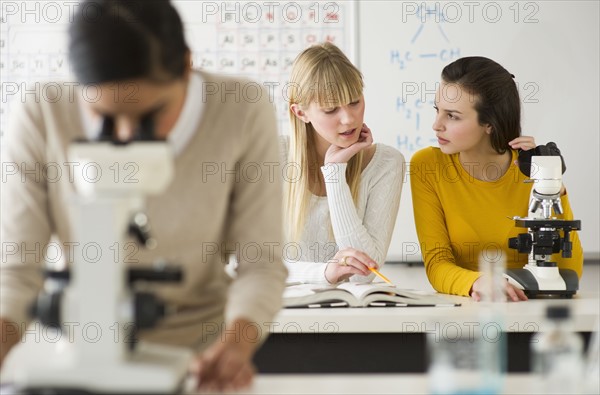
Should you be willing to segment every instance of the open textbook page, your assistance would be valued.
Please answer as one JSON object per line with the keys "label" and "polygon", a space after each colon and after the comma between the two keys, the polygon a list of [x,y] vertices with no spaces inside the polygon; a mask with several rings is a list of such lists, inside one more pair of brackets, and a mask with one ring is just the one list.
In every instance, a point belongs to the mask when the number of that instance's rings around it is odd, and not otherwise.
{"label": "open textbook page", "polygon": [[459,304],[438,294],[422,292],[415,290],[406,290],[384,283],[353,283],[348,282],[336,285],[302,284],[288,286],[284,292],[284,307],[379,307],[396,306],[400,307],[419,306],[459,306]]}

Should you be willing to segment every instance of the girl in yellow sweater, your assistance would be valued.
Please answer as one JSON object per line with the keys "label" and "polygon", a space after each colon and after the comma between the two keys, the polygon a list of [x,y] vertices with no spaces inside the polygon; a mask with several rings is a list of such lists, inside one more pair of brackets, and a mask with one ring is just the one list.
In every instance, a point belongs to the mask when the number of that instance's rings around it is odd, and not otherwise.
{"label": "girl in yellow sweater", "polygon": [[[478,271],[478,256],[484,251],[501,250],[506,258],[507,268],[522,268],[527,261],[527,255],[508,248],[508,239],[522,232],[508,217],[527,216],[531,185],[523,182],[528,178],[520,172],[516,163],[517,151],[536,148],[532,137],[521,136],[519,94],[512,75],[500,65],[489,59],[481,57],[468,57],[457,60],[444,68],[441,83],[436,94],[436,116],[433,128],[438,139],[439,148],[428,147],[412,155],[410,171],[415,222],[428,278],[434,288],[439,292],[467,296],[480,301],[482,282],[481,275]],[[557,253],[552,258],[560,267],[575,270],[581,277],[583,261],[583,252],[577,234],[572,234],[573,249],[572,258],[563,258]],[[507,283],[505,290],[509,299],[515,301],[527,299],[523,291]],[[561,196],[564,214],[558,218],[569,219],[573,216],[566,192],[563,186]]]}

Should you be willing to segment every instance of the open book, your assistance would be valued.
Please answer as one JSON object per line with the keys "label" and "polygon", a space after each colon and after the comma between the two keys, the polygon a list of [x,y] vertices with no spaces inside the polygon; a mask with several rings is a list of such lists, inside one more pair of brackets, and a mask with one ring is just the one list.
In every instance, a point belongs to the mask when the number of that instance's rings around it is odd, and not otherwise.
{"label": "open book", "polygon": [[460,304],[439,295],[412,290],[408,291],[383,283],[353,283],[348,282],[337,285],[301,284],[286,287],[283,297],[285,307],[375,307],[398,306],[404,307],[413,306],[460,306]]}

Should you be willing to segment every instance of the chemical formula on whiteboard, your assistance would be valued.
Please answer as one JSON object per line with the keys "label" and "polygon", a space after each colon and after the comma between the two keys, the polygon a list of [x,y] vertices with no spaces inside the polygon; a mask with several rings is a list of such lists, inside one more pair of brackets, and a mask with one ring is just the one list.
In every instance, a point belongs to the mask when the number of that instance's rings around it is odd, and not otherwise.
{"label": "chemical formula on whiteboard", "polygon": [[[396,140],[396,147],[403,152],[410,154],[422,148],[433,144],[437,141],[430,127],[433,121],[432,117],[425,115],[434,107],[435,89],[425,92],[420,91],[415,95],[414,89],[427,89],[427,85],[420,82],[405,79],[413,71],[425,69],[434,64],[438,74],[443,66],[461,57],[460,48],[452,44],[444,29],[444,24],[447,19],[444,8],[440,4],[412,3],[414,8],[403,14],[408,23],[417,23],[417,28],[408,40],[397,40],[403,45],[389,50],[388,63],[400,73],[401,87],[394,104],[394,110],[398,113],[407,130],[397,133]],[[427,40],[422,39],[426,36]]]}

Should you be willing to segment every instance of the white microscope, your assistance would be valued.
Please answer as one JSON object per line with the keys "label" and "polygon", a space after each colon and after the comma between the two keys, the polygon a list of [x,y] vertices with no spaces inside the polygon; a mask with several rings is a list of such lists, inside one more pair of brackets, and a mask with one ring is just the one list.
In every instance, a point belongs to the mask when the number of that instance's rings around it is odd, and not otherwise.
{"label": "white microscope", "polygon": [[[570,232],[581,230],[581,220],[563,220],[552,217],[552,211],[559,215],[563,212],[560,197],[560,192],[562,185],[562,175],[566,169],[563,159],[555,143],[551,142],[546,145],[541,145],[530,151],[522,151],[519,156],[519,164],[521,171],[531,179],[533,184],[527,218],[514,217],[515,225],[519,227],[528,228],[528,233],[519,234],[518,237],[509,239],[509,247],[515,249],[519,252],[529,254],[528,263],[521,269],[507,269],[505,276],[511,284],[524,291],[527,296],[532,298],[546,296],[570,298],[578,291],[578,276],[573,270],[565,269],[559,269],[557,263],[551,261],[551,255],[562,251],[562,257],[570,259],[572,252],[572,243],[570,239]],[[563,230],[563,236],[560,235],[559,230]]]}
{"label": "white microscope", "polygon": [[[91,252],[86,256],[76,255],[69,271],[49,272],[49,276],[67,283],[63,290],[41,293],[32,310],[46,328],[63,334],[50,353],[40,352],[40,358],[28,359],[26,367],[15,375],[15,386],[20,392],[49,394],[60,393],[176,393],[182,391],[192,354],[189,350],[176,347],[151,344],[135,340],[137,330],[150,328],[165,314],[165,307],[152,293],[132,291],[132,286],[139,281],[180,281],[183,275],[179,269],[166,266],[129,269],[124,263],[121,254],[113,254],[115,247],[121,248],[131,235],[144,247],[151,247],[155,242],[149,235],[148,221],[142,211],[145,195],[157,194],[167,188],[174,171],[171,147],[167,142],[144,139],[125,144],[108,141],[71,143],[69,158],[88,169],[104,169],[102,176],[82,173],[75,177],[78,195],[73,202],[73,235],[79,246],[91,245],[99,246],[100,255]],[[137,171],[128,179],[116,179],[108,169],[115,164],[132,163]]]}

